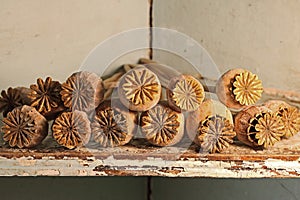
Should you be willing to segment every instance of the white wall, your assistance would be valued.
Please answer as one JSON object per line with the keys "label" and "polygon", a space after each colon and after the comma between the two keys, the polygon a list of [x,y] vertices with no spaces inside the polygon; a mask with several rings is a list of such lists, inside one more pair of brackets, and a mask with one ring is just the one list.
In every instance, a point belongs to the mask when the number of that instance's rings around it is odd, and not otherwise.
{"label": "white wall", "polygon": [[[0,0],[0,89],[5,89],[9,86],[25,85],[26,86],[35,82],[37,77],[45,77],[49,75],[56,79],[63,81],[73,72],[77,70],[84,59],[93,48],[99,43],[113,35],[130,29],[148,26],[148,1],[134,0],[58,0]],[[135,54],[136,60],[141,55],[147,55],[147,51],[141,51]]]}
{"label": "white wall", "polygon": [[[160,0],[154,0],[154,26],[170,28],[175,29],[188,35],[195,39],[206,48],[220,69],[221,73],[230,68],[237,67],[243,67],[249,69],[258,74],[263,81],[265,87],[274,87],[287,90],[296,90],[300,93],[300,1],[296,0],[183,0],[170,0],[166,1]],[[154,57],[173,65],[181,62],[173,56],[167,56],[157,51]]]}
{"label": "white wall", "polygon": [[[129,29],[148,26],[148,0],[142,0],[55,0],[51,1],[43,0],[29,0],[25,1],[13,0],[1,0],[0,13],[0,64],[1,71],[0,76],[0,89],[4,89],[9,86],[28,85],[34,82],[37,77],[43,77],[50,75],[62,81],[71,73],[76,70],[89,52],[99,43],[112,35]],[[172,28],[184,33],[194,38],[207,49],[220,69],[221,73],[232,67],[245,67],[259,74],[266,87],[276,87],[282,89],[299,91],[300,79],[300,2],[296,0],[265,0],[261,1],[253,0],[184,0],[154,0],[154,26]],[[155,58],[172,65],[176,64],[185,66],[186,63],[176,56],[167,56],[163,53],[154,52]],[[147,51],[140,51],[134,57],[147,56]]]}

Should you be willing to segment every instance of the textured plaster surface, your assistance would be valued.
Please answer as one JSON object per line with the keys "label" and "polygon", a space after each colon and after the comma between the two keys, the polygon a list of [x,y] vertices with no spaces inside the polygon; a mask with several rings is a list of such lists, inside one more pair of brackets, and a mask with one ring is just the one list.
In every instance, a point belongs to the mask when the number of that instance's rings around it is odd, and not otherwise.
{"label": "textured plaster surface", "polygon": [[[300,52],[300,2],[297,0],[284,1],[280,0],[266,0],[262,1],[252,0],[213,0],[215,1],[207,0],[179,0],[159,1],[154,1],[154,26],[174,29],[188,35],[193,38],[208,51],[219,68],[221,74],[231,68],[240,67],[246,68],[258,74],[263,81],[265,87],[269,87],[287,90],[294,90],[299,92],[300,78],[300,62],[299,58]],[[154,51],[154,58],[167,64],[175,66],[185,72],[188,64],[177,56],[164,52]],[[192,52],[184,52],[196,57]],[[183,52],[188,44],[182,46]],[[217,74],[211,78],[219,78]]]}
{"label": "textured plaster surface", "polygon": [[[82,62],[93,48],[97,45],[113,35],[125,31],[136,28],[148,27],[148,1],[134,0],[127,1],[113,0],[91,0],[87,2],[79,0],[55,0],[51,1],[43,0],[30,0],[26,1],[10,0],[2,0],[0,8],[0,67],[1,71],[0,78],[0,90],[5,89],[9,86],[17,86],[22,85],[27,86],[35,82],[38,77],[45,77],[49,75],[56,79],[63,81],[72,73],[78,70]],[[149,50],[144,50],[132,54],[126,58],[127,62],[131,61],[135,61],[141,56],[146,56]],[[108,47],[106,51],[116,51]],[[100,69],[107,66],[99,66]],[[116,66],[121,63],[115,63]]]}

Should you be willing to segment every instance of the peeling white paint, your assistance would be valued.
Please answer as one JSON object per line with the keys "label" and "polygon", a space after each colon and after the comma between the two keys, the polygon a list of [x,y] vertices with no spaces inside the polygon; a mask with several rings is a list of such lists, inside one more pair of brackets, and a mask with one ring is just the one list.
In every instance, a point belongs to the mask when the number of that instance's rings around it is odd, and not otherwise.
{"label": "peeling white paint", "polygon": [[0,175],[5,176],[83,176],[100,176],[117,175],[156,176],[181,177],[216,177],[239,178],[252,178],[275,177],[299,177],[300,167],[299,161],[285,161],[273,159],[269,159],[264,162],[257,162],[245,161],[238,163],[231,161],[191,161],[187,160],[171,161],[149,157],[145,160],[134,160],[124,159],[118,160],[111,156],[106,159],[101,160],[101,159],[90,158],[86,160],[65,157],[61,159],[46,158],[33,160],[29,157],[23,157],[15,159],[8,159],[0,156]]}

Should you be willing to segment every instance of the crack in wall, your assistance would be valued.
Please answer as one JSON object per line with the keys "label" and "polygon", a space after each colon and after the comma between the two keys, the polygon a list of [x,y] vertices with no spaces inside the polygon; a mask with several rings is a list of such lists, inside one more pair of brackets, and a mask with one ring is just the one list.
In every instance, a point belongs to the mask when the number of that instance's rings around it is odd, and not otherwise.
{"label": "crack in wall", "polygon": [[[155,0],[149,0],[149,59],[153,59],[153,27],[153,1]],[[148,176],[147,179],[147,200],[152,200],[152,177]]]}
{"label": "crack in wall", "polygon": [[153,59],[153,47],[152,49],[153,45],[153,28],[152,30],[153,26],[153,5],[154,1],[153,3],[154,0],[149,0],[149,58],[152,59]]}

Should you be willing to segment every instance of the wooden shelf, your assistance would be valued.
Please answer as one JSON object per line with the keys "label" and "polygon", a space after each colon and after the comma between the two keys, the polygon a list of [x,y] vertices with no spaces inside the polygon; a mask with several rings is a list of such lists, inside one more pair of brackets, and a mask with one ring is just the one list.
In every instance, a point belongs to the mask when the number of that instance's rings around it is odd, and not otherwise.
{"label": "wooden shelf", "polygon": [[[237,141],[222,153],[218,154],[201,154],[195,145],[185,138],[179,146],[160,148],[151,146],[142,139],[135,139],[128,145],[116,148],[101,148],[94,144],[90,144],[88,147],[74,150],[67,150],[57,145],[50,136],[40,145],[35,149],[28,150],[24,149],[15,149],[9,148],[0,140],[0,175],[3,176],[155,176],[178,177],[220,177],[233,178],[300,177],[300,133],[290,139],[280,141],[273,147],[267,150],[254,150],[244,145]],[[288,99],[291,103],[299,105],[292,99]]]}
{"label": "wooden shelf", "polygon": [[157,176],[180,177],[215,177],[246,178],[269,177],[300,177],[300,136],[296,135],[291,139],[282,141],[278,143],[272,148],[268,150],[258,151],[253,150],[237,142],[228,149],[223,154],[199,154],[196,146],[192,145],[187,141],[176,147],[157,148],[141,144],[145,142],[141,139],[133,141],[130,145],[116,148],[100,148],[92,147],[73,150],[66,150],[55,145],[51,138],[49,138],[35,150],[28,150],[12,149],[5,146],[0,146],[0,176],[34,176],[38,175],[45,176]]}

